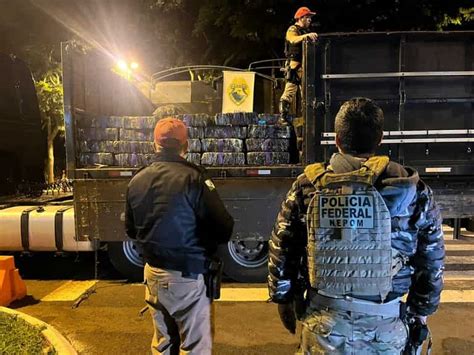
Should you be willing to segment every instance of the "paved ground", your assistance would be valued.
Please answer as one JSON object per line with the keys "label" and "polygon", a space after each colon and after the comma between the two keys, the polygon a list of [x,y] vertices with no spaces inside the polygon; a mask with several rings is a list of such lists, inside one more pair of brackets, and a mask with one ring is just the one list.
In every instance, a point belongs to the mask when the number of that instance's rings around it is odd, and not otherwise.
{"label": "paved ground", "polygon": [[[140,317],[139,312],[144,305],[143,298],[143,285],[126,283],[109,275],[109,279],[96,282],[76,280],[87,279],[90,272],[89,261],[86,267],[78,265],[70,267],[66,273],[77,273],[78,277],[71,276],[66,280],[51,279],[27,277],[28,297],[21,301],[14,303],[12,307],[31,315],[51,324],[63,333],[81,354],[147,354],[152,333],[150,315],[146,313]],[[275,305],[266,303],[266,284],[235,284],[227,283],[223,292],[223,300],[215,303],[215,333],[214,344],[215,354],[292,354],[297,345],[298,338],[287,333],[280,324]],[[452,241],[448,243],[448,263],[453,271],[447,272],[445,289],[439,311],[429,321],[434,339],[434,354],[474,354],[474,247],[472,243]],[[76,308],[73,308],[74,299],[92,285],[95,291]],[[62,275],[61,265],[72,260],[58,260],[59,270],[57,272]],[[42,276],[38,270],[29,270],[33,275]],[[67,289],[70,293],[62,293],[60,289]]]}

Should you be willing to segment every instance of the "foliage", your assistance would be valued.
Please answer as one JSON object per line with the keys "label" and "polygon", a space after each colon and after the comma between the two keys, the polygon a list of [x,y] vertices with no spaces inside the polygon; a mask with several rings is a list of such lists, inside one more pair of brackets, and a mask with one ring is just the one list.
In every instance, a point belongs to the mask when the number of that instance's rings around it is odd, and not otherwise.
{"label": "foliage", "polygon": [[0,353],[5,354],[56,354],[55,349],[51,347],[41,333],[43,329],[32,325],[22,319],[15,316],[0,312]]}
{"label": "foliage", "polygon": [[[41,79],[35,82],[41,116],[42,116],[43,127],[46,128],[48,124],[52,126],[52,130],[56,130],[59,132],[64,132],[63,107],[63,90],[61,76],[61,71],[59,67],[54,68],[49,70],[43,75]],[[53,140],[56,137],[52,137]]]}

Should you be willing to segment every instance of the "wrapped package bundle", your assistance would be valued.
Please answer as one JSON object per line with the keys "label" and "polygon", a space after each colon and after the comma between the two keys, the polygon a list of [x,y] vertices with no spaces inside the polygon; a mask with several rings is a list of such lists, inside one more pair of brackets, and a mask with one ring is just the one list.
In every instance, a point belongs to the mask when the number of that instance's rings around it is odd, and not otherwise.
{"label": "wrapped package bundle", "polygon": [[182,115],[178,115],[178,118],[184,122],[188,127],[204,127],[215,124],[214,121],[213,117],[212,117],[207,114],[184,114]]}
{"label": "wrapped package bundle", "polygon": [[175,117],[179,114],[182,113],[180,109],[174,105],[165,105],[159,107],[153,112],[153,116],[158,120],[165,118],[171,117]]}
{"label": "wrapped package bundle", "polygon": [[115,160],[114,164],[118,166],[125,167],[139,167],[148,165],[154,161],[155,155],[153,154],[146,154],[126,153],[121,154],[115,154]]}
{"label": "wrapped package bundle", "polygon": [[204,132],[204,138],[238,138],[242,139],[247,137],[247,127],[237,126],[212,126],[208,127],[205,127]]}
{"label": "wrapped package bundle", "polygon": [[153,154],[154,152],[154,146],[152,142],[129,141],[118,141],[120,142],[116,142],[115,147],[114,153],[132,153],[149,154]]}
{"label": "wrapped package bundle", "polygon": [[188,139],[188,152],[193,153],[200,153],[201,151],[201,140],[199,139]]}
{"label": "wrapped package bundle", "polygon": [[280,116],[279,114],[259,114],[258,117],[258,124],[261,125],[273,125],[277,124],[278,120]]}
{"label": "wrapped package bundle", "polygon": [[247,151],[264,152],[288,152],[290,144],[289,139],[283,139],[261,138],[248,138],[246,142]]}
{"label": "wrapped package bundle", "polygon": [[226,139],[209,138],[202,140],[202,148],[204,152],[243,152],[243,140],[239,139],[235,139],[230,138]]}
{"label": "wrapped package bundle", "polygon": [[98,152],[107,153],[135,153],[154,154],[154,147],[152,142],[125,141],[79,141],[79,151],[85,153],[100,153]]}
{"label": "wrapped package bundle", "polygon": [[77,127],[82,128],[123,128],[123,117],[119,116],[102,116],[96,117],[88,115],[81,115],[75,120]]}
{"label": "wrapped package bundle", "polygon": [[204,136],[204,128],[202,127],[188,127],[188,136],[190,139],[199,138],[203,138]]}
{"label": "wrapped package bundle", "polygon": [[215,123],[218,125],[224,125],[244,126],[257,123],[257,114],[252,112],[238,112],[234,113],[219,113],[215,115]]}
{"label": "wrapped package bundle", "polygon": [[103,165],[112,166],[114,163],[113,153],[82,153],[80,154],[79,155],[79,162],[80,166],[88,166]]}
{"label": "wrapped package bundle", "polygon": [[153,131],[148,129],[149,130],[138,130],[124,129],[120,129],[120,140],[125,141],[145,141],[152,142],[153,140]]}
{"label": "wrapped package bundle", "polygon": [[123,118],[123,128],[130,129],[154,129],[156,120],[153,116],[127,116]]}
{"label": "wrapped package bundle", "polygon": [[104,141],[111,141],[118,140],[119,134],[119,130],[116,128],[79,128],[77,131],[77,137],[79,141],[87,140]]}
{"label": "wrapped package bundle", "polygon": [[250,138],[290,138],[291,134],[291,126],[264,125],[249,125],[248,136]]}
{"label": "wrapped package bundle", "polygon": [[248,152],[247,155],[247,159],[248,165],[270,165],[289,164],[290,156],[288,152]]}
{"label": "wrapped package bundle", "polygon": [[201,154],[199,153],[188,153],[186,157],[186,159],[187,161],[192,163],[196,165],[201,165]]}
{"label": "wrapped package bundle", "polygon": [[80,153],[114,153],[116,144],[118,144],[118,141],[102,141],[86,140],[82,140],[78,142],[78,149]]}
{"label": "wrapped package bundle", "polygon": [[245,165],[245,153],[224,153],[210,152],[202,153],[201,162],[202,165],[220,166],[224,166],[239,165],[237,166]]}

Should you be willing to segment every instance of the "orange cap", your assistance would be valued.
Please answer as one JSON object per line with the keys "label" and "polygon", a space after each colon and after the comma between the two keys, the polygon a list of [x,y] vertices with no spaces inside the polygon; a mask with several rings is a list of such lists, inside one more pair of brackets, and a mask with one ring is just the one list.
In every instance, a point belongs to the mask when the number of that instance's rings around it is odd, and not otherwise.
{"label": "orange cap", "polygon": [[154,139],[155,143],[163,147],[178,148],[186,143],[188,138],[188,133],[187,128],[183,122],[176,118],[167,118],[159,121],[157,123],[154,130]]}
{"label": "orange cap", "polygon": [[298,20],[299,19],[302,17],[307,16],[313,16],[317,13],[311,11],[308,7],[300,7],[296,12],[294,16],[294,19]]}

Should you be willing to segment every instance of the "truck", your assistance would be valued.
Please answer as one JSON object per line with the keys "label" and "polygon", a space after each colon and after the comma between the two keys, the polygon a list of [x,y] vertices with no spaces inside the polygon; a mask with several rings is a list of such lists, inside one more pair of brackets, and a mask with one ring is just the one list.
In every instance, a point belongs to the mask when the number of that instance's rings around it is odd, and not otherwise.
{"label": "truck", "polygon": [[[303,46],[302,117],[294,120],[293,148],[298,152],[289,164],[216,166],[206,167],[235,223],[234,232],[230,241],[219,248],[218,254],[224,261],[224,273],[239,282],[260,282],[266,280],[268,241],[281,203],[295,178],[311,163],[328,160],[335,151],[334,117],[340,105],[349,98],[360,96],[373,98],[385,112],[384,138],[378,152],[402,164],[413,166],[433,190],[446,223],[453,225],[456,238],[462,226],[473,231],[474,201],[474,167],[472,153],[474,138],[474,98],[473,43],[474,32],[406,32],[336,33],[320,35],[317,43],[305,42]],[[67,233],[56,233],[55,244],[67,234],[83,245],[106,245],[111,262],[121,273],[132,279],[141,279],[143,263],[139,246],[127,239],[124,230],[125,189],[140,164],[117,164],[114,157],[105,154],[101,162],[84,161],[82,157],[84,143],[100,139],[115,140],[121,129],[133,122],[145,122],[149,131],[154,123],[152,115],[158,105],[173,104],[191,114],[206,112],[211,115],[221,112],[222,86],[217,78],[213,85],[192,81],[162,81],[192,68],[154,74],[147,82],[146,91],[110,70],[112,64],[109,57],[98,51],[84,52],[68,42],[62,46],[67,175],[73,182],[73,202],[74,222]],[[255,86],[255,111],[265,113],[275,113],[282,81],[271,75],[258,75]],[[188,98],[179,102],[157,100],[157,89],[174,90]],[[15,237],[17,249],[26,251],[28,235],[25,225]],[[149,137],[142,129],[142,139]]]}

